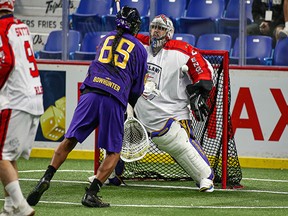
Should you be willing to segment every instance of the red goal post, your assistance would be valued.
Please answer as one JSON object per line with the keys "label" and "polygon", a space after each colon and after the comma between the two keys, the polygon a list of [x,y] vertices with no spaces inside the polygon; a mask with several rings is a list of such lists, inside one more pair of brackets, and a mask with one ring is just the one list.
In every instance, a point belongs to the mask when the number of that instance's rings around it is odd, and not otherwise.
{"label": "red goal post", "polygon": [[[228,79],[229,81],[229,52],[227,51],[211,50],[202,50],[201,53],[202,55],[206,56],[217,56],[222,55],[223,57],[223,74],[224,72],[223,79],[223,120],[222,122],[223,126],[223,130],[222,135],[223,133],[222,156],[222,176],[221,174],[222,180],[222,189],[226,189],[227,187],[227,168],[228,148],[228,121],[229,105],[228,101],[229,84]],[[211,62],[212,64],[213,66],[213,62]]]}

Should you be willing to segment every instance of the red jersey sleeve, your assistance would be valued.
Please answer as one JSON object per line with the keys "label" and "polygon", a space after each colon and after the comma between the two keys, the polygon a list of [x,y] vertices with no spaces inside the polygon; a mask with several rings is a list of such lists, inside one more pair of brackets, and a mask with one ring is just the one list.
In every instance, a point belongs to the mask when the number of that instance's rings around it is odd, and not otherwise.
{"label": "red jersey sleeve", "polygon": [[149,36],[140,34],[137,34],[136,37],[141,43],[145,45],[149,45],[149,39],[150,41]]}
{"label": "red jersey sleeve", "polygon": [[212,68],[209,62],[202,56],[197,48],[190,46],[191,52],[190,58],[187,63],[188,69],[189,67],[188,73],[190,77],[194,84],[200,80],[212,80],[212,72],[213,74]]}
{"label": "red jersey sleeve", "polygon": [[14,54],[10,45],[8,39],[7,35],[4,34],[4,30],[3,32],[0,28],[0,88],[1,90],[8,78],[8,77],[14,66]]}
{"label": "red jersey sleeve", "polygon": [[200,54],[199,50],[188,43],[183,41],[174,40],[170,40],[165,46],[166,47],[164,48],[177,50],[183,53],[188,56],[189,56],[189,58],[186,64],[187,65],[189,69],[187,73],[194,84],[200,80],[212,80],[213,73],[213,69],[210,63]]}

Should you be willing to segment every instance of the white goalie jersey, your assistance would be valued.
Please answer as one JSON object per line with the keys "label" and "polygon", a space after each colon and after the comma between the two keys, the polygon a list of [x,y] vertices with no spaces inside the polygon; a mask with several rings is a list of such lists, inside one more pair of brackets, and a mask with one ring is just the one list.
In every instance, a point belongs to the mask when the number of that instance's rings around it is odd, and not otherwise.
{"label": "white goalie jersey", "polygon": [[[177,120],[191,119],[191,113],[189,107],[189,99],[186,93],[186,86],[202,79],[211,80],[213,69],[210,63],[200,55],[198,50],[185,42],[176,40],[171,40],[167,42],[163,49],[162,48],[154,58],[149,43],[149,36],[139,35],[137,37],[142,42],[148,53],[148,70],[145,81],[145,85],[149,84],[149,91],[146,86],[143,94],[138,100],[134,109],[137,117],[144,125],[148,132],[156,131],[162,129],[168,119],[173,118]],[[188,65],[188,71],[182,71],[182,65]],[[151,89],[152,82],[156,90],[151,92]]]}
{"label": "white goalie jersey", "polygon": [[0,77],[0,110],[7,109],[15,109],[24,111],[34,115],[41,115],[43,112],[43,92],[38,69],[36,63],[33,53],[31,35],[27,25],[16,19],[11,14],[10,16],[1,21],[0,30],[0,66],[1,70]]}

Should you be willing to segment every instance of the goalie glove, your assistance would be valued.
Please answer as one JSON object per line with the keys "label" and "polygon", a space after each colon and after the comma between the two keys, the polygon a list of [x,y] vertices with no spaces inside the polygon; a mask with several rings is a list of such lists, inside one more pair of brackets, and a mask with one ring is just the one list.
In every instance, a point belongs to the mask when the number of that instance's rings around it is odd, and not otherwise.
{"label": "goalie glove", "polygon": [[190,103],[190,107],[197,121],[204,121],[204,118],[207,117],[210,111],[209,107],[206,103],[206,101],[209,95],[209,93],[212,88],[212,81],[202,80],[194,84],[191,84],[186,87],[186,91],[189,96]]}
{"label": "goalie glove", "polygon": [[201,94],[200,94],[195,93],[190,96],[190,105],[191,109],[193,112],[197,121],[204,121],[204,117],[207,117],[209,113],[210,110]]}

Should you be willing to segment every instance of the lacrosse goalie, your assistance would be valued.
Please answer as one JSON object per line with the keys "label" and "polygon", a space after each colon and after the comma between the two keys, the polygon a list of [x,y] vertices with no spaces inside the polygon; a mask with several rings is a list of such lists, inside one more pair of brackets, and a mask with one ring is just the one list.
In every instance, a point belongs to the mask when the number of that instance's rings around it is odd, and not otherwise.
{"label": "lacrosse goalie", "polygon": [[[153,91],[144,92],[138,100],[134,109],[136,116],[142,123],[151,136],[152,141],[156,144],[158,148],[170,154],[185,171],[195,180],[200,192],[214,192],[214,186],[213,182],[214,174],[207,157],[200,144],[195,138],[191,124],[193,118],[197,121],[202,121],[206,119],[209,113],[209,109],[206,102],[213,85],[213,69],[210,63],[199,53],[198,49],[183,41],[176,40],[172,40],[174,29],[172,21],[166,16],[162,14],[155,17],[150,24],[149,36],[138,34],[137,37],[142,43],[146,49],[148,54],[148,69],[146,83],[150,85],[144,89],[153,89]],[[149,92],[155,92],[150,95]]]}

